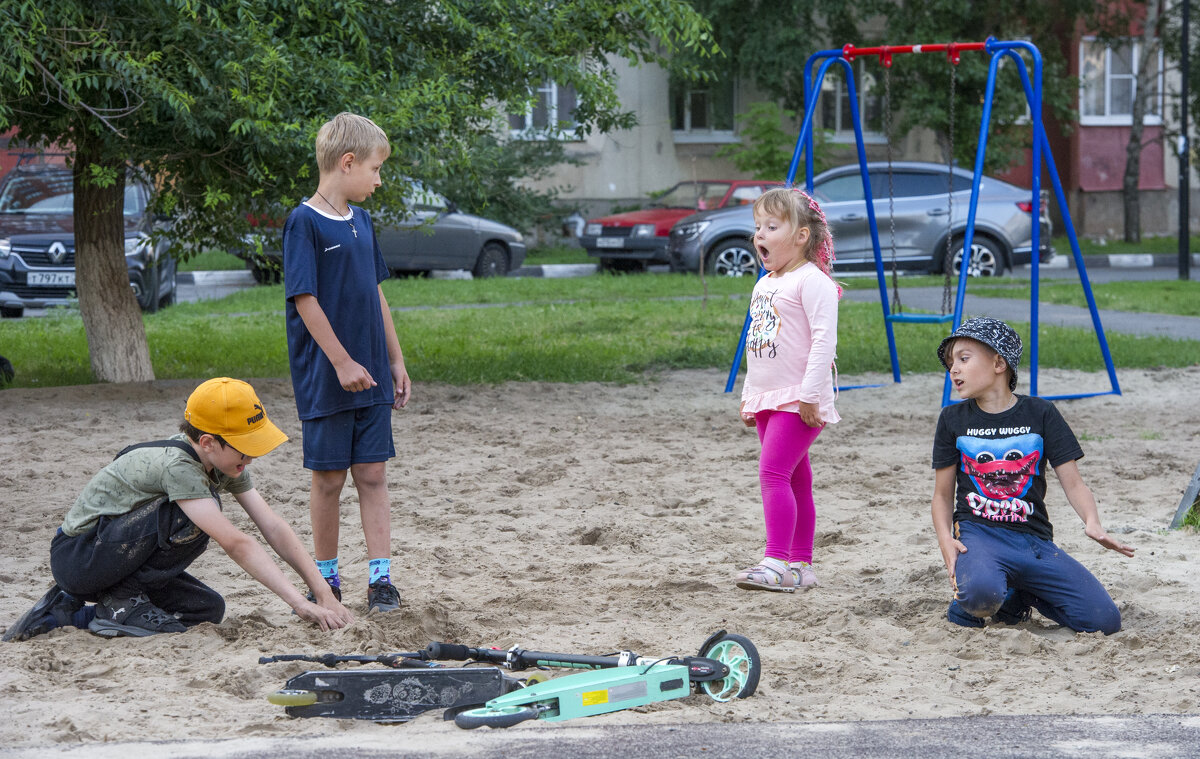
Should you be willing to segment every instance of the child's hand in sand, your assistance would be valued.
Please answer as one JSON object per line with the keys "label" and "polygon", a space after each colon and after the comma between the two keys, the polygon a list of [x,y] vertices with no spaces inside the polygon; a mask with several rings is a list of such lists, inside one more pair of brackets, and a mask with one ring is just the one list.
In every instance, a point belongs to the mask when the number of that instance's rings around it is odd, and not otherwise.
{"label": "child's hand in sand", "polygon": [[966,553],[968,549],[962,542],[955,538],[951,538],[946,541],[939,541],[939,545],[949,576],[950,583],[953,590],[957,595],[958,591],[956,580],[956,566],[958,555],[962,553]]}
{"label": "child's hand in sand", "polygon": [[1098,522],[1097,523],[1085,525],[1085,534],[1090,538],[1094,540],[1107,549],[1116,551],[1128,557],[1132,557],[1136,549],[1120,542],[1108,535]]}
{"label": "child's hand in sand", "polygon": [[343,628],[354,622],[354,615],[339,602],[333,599],[328,608],[305,600],[301,605],[295,607],[296,614],[304,620],[315,623],[324,631]]}

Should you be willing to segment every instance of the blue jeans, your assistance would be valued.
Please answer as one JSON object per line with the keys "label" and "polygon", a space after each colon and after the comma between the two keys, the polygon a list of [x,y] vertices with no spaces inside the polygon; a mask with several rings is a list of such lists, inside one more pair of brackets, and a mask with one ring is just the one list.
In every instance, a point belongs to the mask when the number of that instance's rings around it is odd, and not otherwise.
{"label": "blue jeans", "polygon": [[1084,567],[1053,542],[1028,533],[969,522],[959,522],[956,526],[960,540],[969,550],[958,556],[955,573],[959,592],[946,613],[950,622],[969,627],[983,627],[984,618],[998,614],[1002,621],[1013,621],[1031,606],[1053,621],[1078,632],[1100,632],[1111,634],[1121,630],[1120,611],[1099,581]]}

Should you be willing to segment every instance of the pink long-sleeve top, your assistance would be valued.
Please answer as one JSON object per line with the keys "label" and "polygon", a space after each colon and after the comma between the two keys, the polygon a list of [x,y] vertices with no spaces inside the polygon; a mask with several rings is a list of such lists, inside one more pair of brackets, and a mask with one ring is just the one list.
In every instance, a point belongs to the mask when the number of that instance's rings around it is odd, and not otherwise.
{"label": "pink long-sleeve top", "polygon": [[835,396],[833,372],[837,338],[838,299],[836,284],[812,263],[807,263],[782,275],[770,274],[759,279],[754,288],[750,308],[750,324],[746,340],[747,372],[742,394],[744,412],[751,413],[763,410],[799,411],[799,402],[817,403],[825,423],[835,423],[841,419],[834,406]]}

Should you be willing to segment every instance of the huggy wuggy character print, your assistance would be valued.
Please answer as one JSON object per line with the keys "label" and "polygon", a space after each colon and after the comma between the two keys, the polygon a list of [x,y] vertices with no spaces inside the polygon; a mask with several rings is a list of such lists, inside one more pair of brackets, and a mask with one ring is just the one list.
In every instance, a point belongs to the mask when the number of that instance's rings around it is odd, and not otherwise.
{"label": "huggy wuggy character print", "polygon": [[970,479],[977,491],[967,493],[967,504],[975,515],[992,521],[1013,522],[1027,522],[1035,509],[1033,504],[1023,499],[1033,482],[1034,475],[1038,474],[1043,455],[1043,439],[1041,435],[1030,433],[997,439],[990,439],[968,436],[958,437],[957,447],[961,453],[961,469]]}

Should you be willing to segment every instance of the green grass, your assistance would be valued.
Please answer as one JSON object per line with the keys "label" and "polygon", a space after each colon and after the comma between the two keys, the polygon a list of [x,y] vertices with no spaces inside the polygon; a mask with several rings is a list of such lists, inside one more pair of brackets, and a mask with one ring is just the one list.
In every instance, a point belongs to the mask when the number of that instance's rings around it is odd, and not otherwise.
{"label": "green grass", "polygon": [[178,264],[178,271],[209,271],[242,270],[246,268],[245,261],[222,250],[209,249],[193,255]]}
{"label": "green grass", "polygon": [[[384,284],[411,375],[419,382],[494,383],[512,380],[638,382],[656,371],[677,368],[728,368],[745,315],[751,281],[709,278],[707,298],[696,275],[603,276],[572,279],[390,280]],[[199,378],[222,375],[250,378],[287,376],[283,288],[277,285],[243,290],[220,300],[176,305],[143,318],[157,378]],[[46,317],[4,321],[0,341],[17,371],[14,386],[42,387],[93,382],[84,332],[78,313],[65,308]],[[841,304],[838,353],[840,373],[891,372],[880,308],[875,304],[845,302]],[[1184,366],[1200,363],[1200,342],[1107,334],[1117,368]],[[1105,365],[1092,332],[1045,326],[1040,337],[1040,366],[1102,372]],[[903,372],[940,372],[934,350],[946,330],[944,325],[908,324],[895,331]],[[1013,323],[1027,340],[1029,325]]]}
{"label": "green grass", "polygon": [[524,265],[573,264],[590,263],[594,264],[598,263],[598,259],[587,256],[586,251],[577,245],[549,245],[531,248],[527,253]]}
{"label": "green grass", "polygon": [[[1161,280],[1156,281],[1130,281],[1092,284],[1092,290],[1098,308],[1134,312],[1146,312],[1200,317],[1200,280]],[[1087,303],[1080,281],[1062,280],[1042,280],[1039,290],[1039,302],[1085,307]],[[972,280],[968,286],[969,292],[978,295],[1029,300],[1031,296],[1031,283],[1027,280],[1014,280],[987,282]]]}

